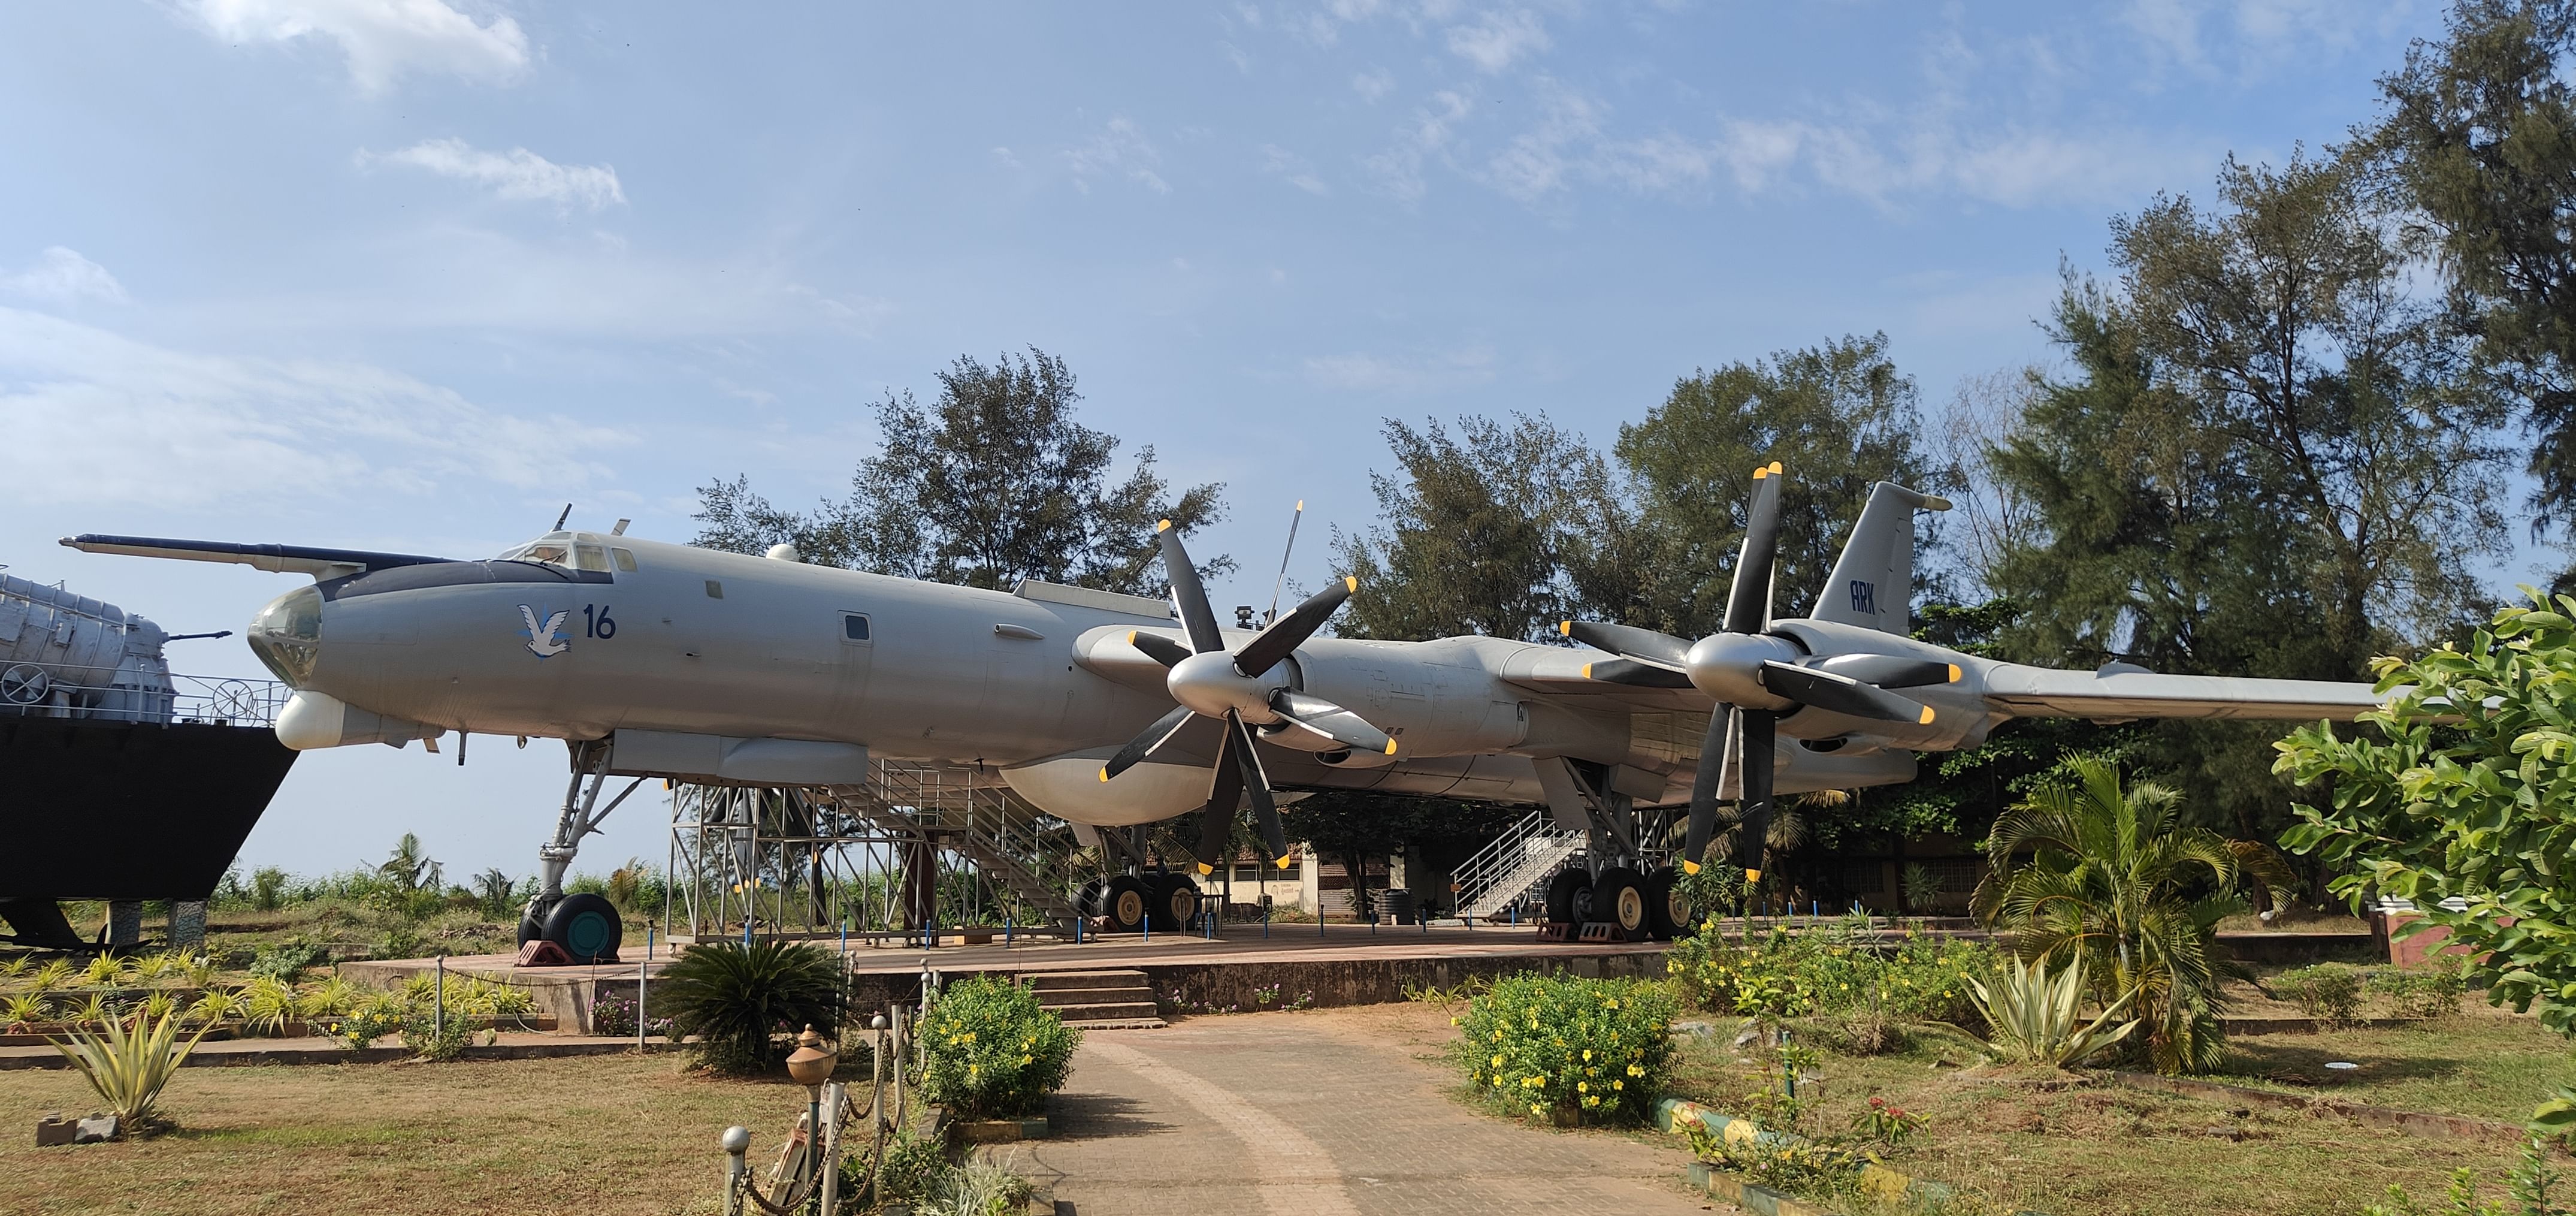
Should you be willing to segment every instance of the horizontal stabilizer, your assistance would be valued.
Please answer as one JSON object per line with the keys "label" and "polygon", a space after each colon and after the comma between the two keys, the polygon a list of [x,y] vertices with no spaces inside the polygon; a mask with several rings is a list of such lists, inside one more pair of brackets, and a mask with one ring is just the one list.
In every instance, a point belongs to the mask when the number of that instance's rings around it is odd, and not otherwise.
{"label": "horizontal stabilizer", "polygon": [[2350,720],[2381,705],[2387,698],[2365,683],[2174,675],[2135,671],[2082,672],[2001,663],[1984,672],[1984,695],[1989,705],[2017,716],[2060,716],[2095,719],[2217,718],[2285,721]]}
{"label": "horizontal stabilizer", "polygon": [[428,556],[286,545],[270,545],[94,534],[61,539],[60,544],[86,552],[248,565],[266,571],[308,574],[317,579],[342,577],[378,569],[447,562],[455,559]]}

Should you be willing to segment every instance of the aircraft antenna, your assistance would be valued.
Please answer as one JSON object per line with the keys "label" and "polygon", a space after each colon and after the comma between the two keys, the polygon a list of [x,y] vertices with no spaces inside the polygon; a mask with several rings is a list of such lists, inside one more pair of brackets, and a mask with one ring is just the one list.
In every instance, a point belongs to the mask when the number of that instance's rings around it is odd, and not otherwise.
{"label": "aircraft antenna", "polygon": [[550,531],[561,531],[564,527],[573,504],[568,502]]}
{"label": "aircraft antenna", "polygon": [[1293,549],[1295,537],[1302,519],[1303,501],[1298,499],[1294,512],[1277,580],[1274,584],[1274,594],[1268,610],[1263,619],[1265,626],[1277,617],[1277,606],[1284,584],[1284,577]]}

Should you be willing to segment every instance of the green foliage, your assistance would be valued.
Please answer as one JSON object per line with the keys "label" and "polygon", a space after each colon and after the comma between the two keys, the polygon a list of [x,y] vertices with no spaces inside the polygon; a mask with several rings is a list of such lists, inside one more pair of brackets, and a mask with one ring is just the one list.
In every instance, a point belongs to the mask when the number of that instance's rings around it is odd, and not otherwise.
{"label": "green foliage", "polygon": [[2328,962],[2286,971],[2273,978],[2269,986],[2276,997],[2288,1000],[2298,1006],[2303,1014],[2325,1025],[2339,1027],[2352,1025],[2360,1020],[2364,988],[2363,973],[2345,964]]}
{"label": "green foliage", "polygon": [[1026,1180],[1004,1164],[980,1158],[971,1158],[938,1173],[931,1183],[922,1203],[915,1209],[918,1216],[1007,1216],[1024,1211],[1031,1188]]}
{"label": "green foliage", "polygon": [[1928,1118],[1887,1102],[1883,1097],[1872,1096],[1864,1109],[1853,1116],[1852,1124],[1854,1133],[1865,1136],[1890,1149],[1898,1148],[1928,1122]]}
{"label": "green foliage", "polygon": [[[1940,1021],[1965,1024],[1974,1016],[1968,982],[1995,970],[1996,956],[1990,945],[1907,932],[1891,944],[1876,941],[1859,918],[1846,918],[1800,934],[1778,929],[1756,941],[1729,941],[1713,923],[1676,942],[1666,957],[1667,969],[1695,1005],[1713,1011],[1776,1019],[1816,1015],[1861,1015],[1899,1021]],[[1857,1045],[1863,1050],[1883,1049],[1884,1041]]]}
{"label": "green foliage", "polygon": [[2407,968],[2389,966],[2368,969],[2365,983],[2370,992],[2387,1000],[2395,1017],[2433,1019],[2457,1015],[2466,990],[2465,978],[2459,965],[2436,962],[2430,966]]}
{"label": "green foliage", "polygon": [[943,987],[917,1027],[926,1058],[920,1083],[924,1099],[968,1118],[1032,1114],[1042,1110],[1046,1097],[1063,1085],[1082,1035],[1040,1005],[1034,992],[1003,976],[979,975]]}
{"label": "green foliage", "polygon": [[[858,465],[851,497],[804,514],[778,509],[752,491],[745,476],[700,487],[702,530],[691,544],[734,552],[759,553],[776,542],[794,543],[807,562],[949,583],[1006,590],[1025,577],[1143,595],[1158,594],[1156,524],[1166,517],[1185,532],[1222,520],[1219,484],[1199,485],[1174,496],[1156,471],[1153,447],[1140,448],[1128,476],[1114,483],[1109,475],[1119,439],[1074,423],[1075,379],[1062,359],[1032,348],[1025,357],[1006,353],[992,366],[963,355],[937,374],[941,395],[925,410],[909,393],[889,394],[874,407],[884,447]],[[1201,576],[1212,579],[1234,567],[1221,556],[1201,561]]]}
{"label": "green foliage", "polygon": [[912,1202],[928,1197],[942,1176],[950,1169],[943,1140],[932,1137],[917,1137],[907,1130],[900,1130],[885,1148],[878,1175],[880,1201]]}
{"label": "green foliage", "polygon": [[273,976],[256,976],[241,991],[241,1015],[245,1028],[251,1033],[264,1036],[276,1036],[282,1034],[288,1021],[299,1016],[297,993],[291,985]]}
{"label": "green foliage", "polygon": [[[2444,646],[2412,661],[2384,657],[2374,665],[2389,700],[2346,739],[2329,723],[2301,729],[2279,744],[2278,770],[2325,795],[2322,803],[2297,806],[2300,822],[2282,838],[2286,848],[2316,856],[2339,875],[2330,887],[2356,904],[2370,892],[2412,900],[2422,916],[2400,933],[2440,925],[2465,953],[2471,984],[2486,987],[2490,1003],[2538,1011],[2545,1026],[2576,1036],[2576,868],[2564,863],[2576,850],[2576,705],[2564,693],[2576,680],[2576,596],[2551,601],[2534,594],[2530,606],[2503,609],[2462,647]],[[2454,896],[2467,904],[2459,913],[2440,906]]]}
{"label": "green foliage", "polygon": [[47,1021],[51,1012],[48,1003],[40,993],[19,993],[0,1001],[0,1026],[27,1026]]}
{"label": "green foliage", "polygon": [[430,1001],[415,998],[403,1002],[398,1027],[404,1046],[421,1059],[444,1062],[459,1059],[480,1030],[469,1021],[469,1016],[450,1006],[443,1019]]}
{"label": "green foliage", "polygon": [[155,1019],[136,1018],[130,1027],[120,1019],[107,1019],[98,1033],[73,1030],[70,1043],[49,1040],[80,1074],[98,1096],[129,1128],[148,1129],[166,1121],[153,1119],[153,1110],[161,1091],[207,1031],[202,1027],[183,1042],[179,1040],[180,1018],[172,1012]]}
{"label": "green foliage", "polygon": [[2475,1173],[2466,1167],[2455,1170],[2442,1207],[2425,1207],[2399,1186],[2390,1186],[2387,1205],[2374,1204],[2364,1209],[2363,1216],[2569,1216],[2570,1210],[2552,1199],[2560,1178],[2549,1166],[2546,1152],[2540,1138],[2526,1142],[2522,1155],[2506,1178],[2507,1200],[2478,1200]]}
{"label": "green foliage", "polygon": [[836,1036],[842,1014],[839,963],[830,952],[812,945],[760,942],[748,946],[727,941],[699,943],[686,949],[659,977],[654,998],[671,1012],[674,1035],[699,1037],[689,1048],[693,1063],[725,1073],[750,1074],[782,1069],[785,1052],[773,1050],[774,1035],[796,1032],[809,1023],[827,1037]]}
{"label": "green foliage", "polygon": [[2124,993],[2087,1026],[2080,1011],[2086,994],[2083,956],[2078,955],[2053,977],[2044,958],[2006,966],[1991,988],[1981,980],[1970,980],[1977,1006],[1989,1025],[1989,1042],[2005,1059],[2045,1063],[2062,1068],[2077,1066],[2128,1037],[2139,1026],[2138,1018],[2112,1026],[2111,1022],[2144,990],[2133,988]]}
{"label": "green foliage", "polygon": [[1674,1055],[1668,1030],[1675,1006],[1665,987],[1639,981],[1599,980],[1525,973],[1497,980],[1490,993],[1471,1002],[1455,1051],[1471,1086],[1515,1113],[1570,1116],[1583,1122],[1626,1123],[1647,1119],[1666,1087]]}
{"label": "green foliage", "polygon": [[261,911],[275,911],[284,904],[289,876],[281,867],[269,866],[253,871],[250,893],[250,901],[254,909]]}
{"label": "green foliage", "polygon": [[323,1022],[321,1028],[324,1034],[337,1039],[353,1051],[371,1047],[378,1040],[403,1030],[407,1011],[402,1001],[391,993],[378,993],[351,1003],[344,1013]]}
{"label": "green foliage", "polygon": [[319,945],[297,941],[290,942],[258,950],[248,969],[250,975],[257,977],[272,977],[289,984],[297,982],[307,968],[327,963],[330,959],[327,950]]}
{"label": "green foliage", "polygon": [[2071,760],[2072,784],[2046,786],[1994,827],[1985,846],[1993,866],[1972,901],[1979,918],[2010,933],[2019,956],[2061,965],[2081,959],[2099,1000],[2124,1003],[2145,1023],[2147,1055],[2161,1072],[2200,1072],[2216,1067],[2223,1053],[2219,981],[2242,971],[2221,955],[2215,935],[2218,921],[2246,907],[2234,890],[2247,865],[2275,868],[2278,860],[2265,848],[2178,823],[2179,799],[2170,789],[2144,781],[2124,787],[2117,765],[2097,756]]}

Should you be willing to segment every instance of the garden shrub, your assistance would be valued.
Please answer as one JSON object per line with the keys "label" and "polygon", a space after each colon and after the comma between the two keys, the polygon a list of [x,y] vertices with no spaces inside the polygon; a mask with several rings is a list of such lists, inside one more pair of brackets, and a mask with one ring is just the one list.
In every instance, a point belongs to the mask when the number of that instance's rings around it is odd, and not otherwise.
{"label": "garden shrub", "polygon": [[1873,941],[1859,921],[1848,919],[1800,934],[1777,930],[1757,942],[1729,941],[1713,926],[1676,943],[1667,956],[1667,969],[1696,1006],[1718,1012],[1777,1019],[1819,1015],[1835,1017],[1856,1042],[1886,1038],[1886,1027],[1893,1022],[1938,1021],[1974,1027],[1978,1020],[1968,981],[1994,975],[1998,957],[1990,945],[1908,932],[1891,946]]}
{"label": "garden shrub", "polygon": [[2381,967],[2369,969],[2366,985],[2370,992],[2387,999],[2395,1016],[2424,1019],[2433,1019],[2457,1015],[2466,990],[2465,976],[2459,968],[2437,964],[2421,968]]}
{"label": "garden shrub", "polygon": [[1005,977],[982,975],[959,981],[941,990],[917,1027],[926,1055],[921,1087],[924,1099],[966,1119],[1038,1113],[1047,1096],[1063,1085],[1081,1032],[1065,1026],[1057,1015],[1041,1007],[1034,992]]}
{"label": "garden shrub", "polygon": [[828,1039],[837,1036],[842,1010],[839,962],[830,952],[814,945],[762,942],[749,945],[728,941],[690,945],[662,974],[654,989],[655,1004],[670,1011],[674,1036],[699,1036],[688,1048],[692,1063],[721,1072],[748,1074],[783,1068],[786,1052],[775,1047],[774,1038],[811,1025]]}
{"label": "garden shrub", "polygon": [[910,1202],[924,1199],[949,1167],[942,1139],[919,1137],[906,1130],[899,1131],[884,1152],[878,1175],[880,1201]]}
{"label": "garden shrub", "polygon": [[2351,1026],[2360,1020],[2363,995],[2363,975],[2345,964],[2326,962],[2284,971],[2274,978],[2271,986],[2275,993],[2296,1005],[2304,1015],[2330,1026]]}
{"label": "garden shrub", "polygon": [[1474,1088],[1517,1113],[1569,1115],[1586,1122],[1635,1122],[1648,1118],[1666,1086],[1673,1059],[1669,1025],[1676,1006],[1665,987],[1647,982],[1523,974],[1496,981],[1491,993],[1472,1002],[1462,1022],[1458,1059]]}

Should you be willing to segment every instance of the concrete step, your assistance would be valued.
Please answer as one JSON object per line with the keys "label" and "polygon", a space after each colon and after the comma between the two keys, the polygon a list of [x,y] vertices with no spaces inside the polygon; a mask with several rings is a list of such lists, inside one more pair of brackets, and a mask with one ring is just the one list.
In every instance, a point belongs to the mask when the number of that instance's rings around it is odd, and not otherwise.
{"label": "concrete step", "polygon": [[1154,1019],[1158,1017],[1158,1006],[1150,999],[1140,1001],[1101,1002],[1050,1007],[1066,1025],[1086,1025],[1101,1021]]}
{"label": "concrete step", "polygon": [[1044,1000],[1044,994],[1055,991],[1112,988],[1142,988],[1148,986],[1144,973],[1139,970],[1102,970],[1098,971],[1058,971],[1025,973],[1022,977]]}

